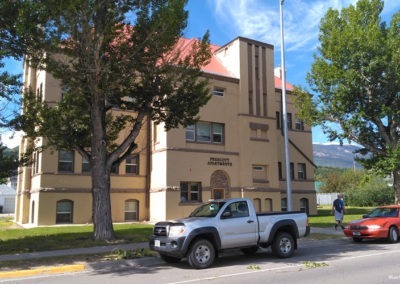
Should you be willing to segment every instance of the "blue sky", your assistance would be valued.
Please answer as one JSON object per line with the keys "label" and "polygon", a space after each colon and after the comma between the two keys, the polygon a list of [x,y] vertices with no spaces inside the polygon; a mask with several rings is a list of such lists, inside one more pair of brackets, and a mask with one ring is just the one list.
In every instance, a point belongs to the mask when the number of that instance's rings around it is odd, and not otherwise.
{"label": "blue sky", "polygon": [[[218,45],[223,45],[239,36],[245,37],[275,45],[275,66],[280,66],[280,12],[280,0],[189,0],[187,8],[189,12],[188,25],[183,36],[188,38],[200,37],[209,29],[211,37],[211,43]],[[329,8],[340,9],[356,3],[356,0],[285,0],[283,7],[285,63],[288,83],[307,87],[305,79],[307,73],[310,69],[318,44],[319,22]],[[392,15],[400,9],[400,1],[394,0],[386,0],[384,10],[381,15],[384,21],[389,22]],[[313,143],[326,143],[328,141],[319,128],[313,128]],[[22,64],[18,62],[7,62],[6,69],[12,73],[22,73]],[[3,141],[7,142],[7,137],[3,137]]]}

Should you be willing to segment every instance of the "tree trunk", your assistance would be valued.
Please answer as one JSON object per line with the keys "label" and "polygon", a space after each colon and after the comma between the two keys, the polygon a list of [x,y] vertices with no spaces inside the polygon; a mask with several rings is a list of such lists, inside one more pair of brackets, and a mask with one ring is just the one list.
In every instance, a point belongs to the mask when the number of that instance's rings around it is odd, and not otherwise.
{"label": "tree trunk", "polygon": [[114,239],[114,233],[111,212],[110,187],[110,181],[111,165],[108,164],[107,146],[106,137],[106,130],[104,98],[101,94],[97,96],[92,96],[91,118],[92,128],[91,166],[92,188],[92,209],[94,229],[94,240],[110,240]]}
{"label": "tree trunk", "polygon": [[400,171],[394,171],[393,174],[393,184],[395,191],[395,204],[400,204]]}

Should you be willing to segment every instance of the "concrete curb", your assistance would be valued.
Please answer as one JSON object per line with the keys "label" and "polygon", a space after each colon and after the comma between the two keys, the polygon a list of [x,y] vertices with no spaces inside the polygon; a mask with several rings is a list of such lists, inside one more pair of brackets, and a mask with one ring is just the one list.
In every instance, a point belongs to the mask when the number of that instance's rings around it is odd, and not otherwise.
{"label": "concrete curb", "polygon": [[20,270],[12,271],[0,272],[0,279],[15,278],[26,277],[45,274],[56,274],[65,273],[78,272],[82,271],[86,269],[86,265],[84,264],[75,264],[73,265],[67,265],[55,266],[47,267],[32,269]]}

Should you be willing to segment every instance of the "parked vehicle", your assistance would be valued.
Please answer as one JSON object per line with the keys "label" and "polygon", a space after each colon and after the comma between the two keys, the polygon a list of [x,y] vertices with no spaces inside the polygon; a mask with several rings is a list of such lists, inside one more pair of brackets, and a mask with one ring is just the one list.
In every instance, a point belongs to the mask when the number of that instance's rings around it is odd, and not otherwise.
{"label": "parked vehicle", "polygon": [[238,199],[224,199],[211,201],[197,208],[186,218],[156,223],[149,243],[150,249],[157,251],[163,260],[170,263],[179,262],[183,258],[187,258],[188,263],[194,268],[201,269],[211,266],[218,254],[228,249],[240,249],[245,254],[255,254],[260,246],[264,248],[271,246],[273,254],[280,258],[291,257],[297,247],[297,239],[308,235],[310,230],[306,213],[300,212],[285,212],[257,213],[250,199],[236,198]]}
{"label": "parked vehicle", "polygon": [[363,219],[350,222],[345,227],[343,231],[346,236],[352,238],[356,242],[360,242],[364,239],[386,239],[393,244],[399,240],[400,224],[400,216],[399,218],[400,205],[391,205],[389,206],[381,206],[374,209],[369,213],[363,216]]}

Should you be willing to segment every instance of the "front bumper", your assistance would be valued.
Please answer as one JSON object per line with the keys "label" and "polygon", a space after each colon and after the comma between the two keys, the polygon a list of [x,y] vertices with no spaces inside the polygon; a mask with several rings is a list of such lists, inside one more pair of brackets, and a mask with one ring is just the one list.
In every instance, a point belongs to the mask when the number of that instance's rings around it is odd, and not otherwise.
{"label": "front bumper", "polygon": [[184,257],[186,253],[186,249],[184,249],[184,245],[186,237],[173,238],[162,236],[157,236],[153,235],[150,237],[149,244],[149,248],[162,254],[168,255],[174,257],[180,258]]}
{"label": "front bumper", "polygon": [[344,229],[343,231],[346,237],[360,238],[367,239],[382,239],[387,238],[388,234],[388,230],[386,228],[382,228],[380,229],[372,230],[368,230],[362,229],[364,230]]}

